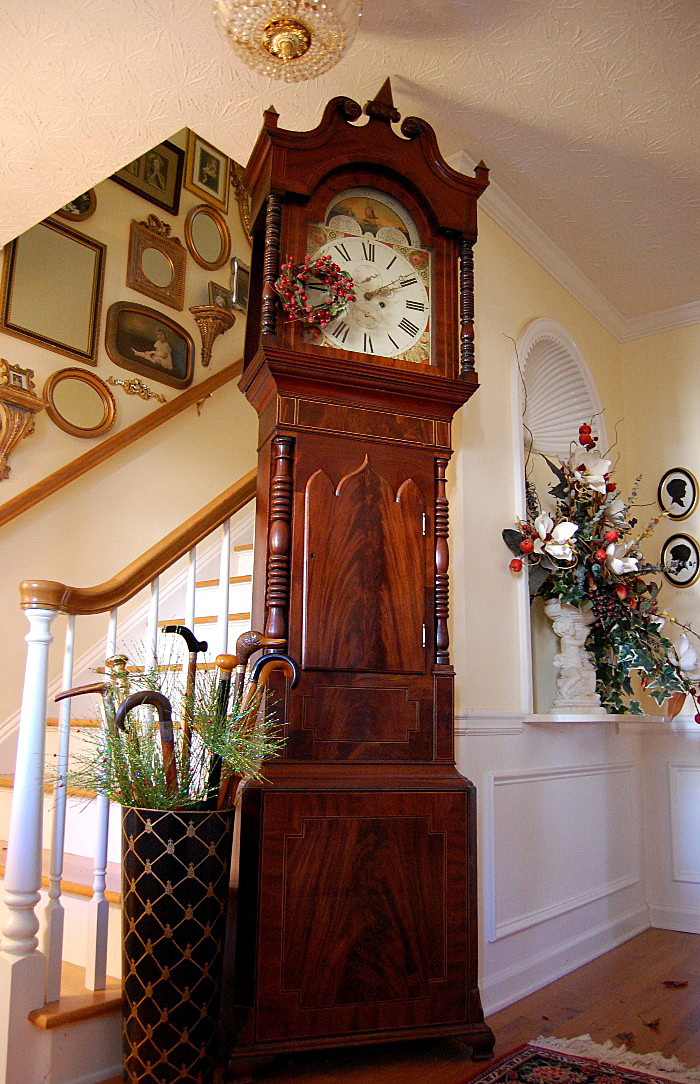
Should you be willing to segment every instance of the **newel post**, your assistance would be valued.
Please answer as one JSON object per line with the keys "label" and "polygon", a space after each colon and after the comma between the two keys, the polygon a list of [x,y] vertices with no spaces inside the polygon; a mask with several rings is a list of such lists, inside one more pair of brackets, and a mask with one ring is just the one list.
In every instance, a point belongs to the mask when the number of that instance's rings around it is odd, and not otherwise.
{"label": "newel post", "polygon": [[38,949],[39,922],[35,907],[40,900],[47,688],[49,647],[52,641],[51,626],[58,610],[38,606],[25,610],[30,626],[26,639],[28,645],[10,821],[4,891],[4,899],[7,909],[0,946],[0,1077],[8,1084],[27,1080],[32,1068],[32,1028],[27,1019],[28,1012],[44,1003],[45,957]]}

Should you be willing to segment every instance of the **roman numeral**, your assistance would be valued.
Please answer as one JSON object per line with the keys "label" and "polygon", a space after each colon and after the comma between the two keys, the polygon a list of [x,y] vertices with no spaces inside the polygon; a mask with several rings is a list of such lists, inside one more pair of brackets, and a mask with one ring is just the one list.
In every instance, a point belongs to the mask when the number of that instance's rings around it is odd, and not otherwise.
{"label": "roman numeral", "polygon": [[365,352],[369,352],[374,353],[373,345],[372,343],[371,336],[366,333],[363,334],[364,342],[363,349]]}
{"label": "roman numeral", "polygon": [[406,308],[422,312],[426,311],[425,310],[425,306],[423,302],[418,302],[410,300],[406,300],[405,304]]}
{"label": "roman numeral", "polygon": [[397,257],[395,255],[391,260],[387,266],[386,270],[390,269]]}
{"label": "roman numeral", "polygon": [[400,284],[401,287],[405,287],[417,284],[417,278],[413,277],[402,277]]}
{"label": "roman numeral", "polygon": [[391,335],[387,333],[387,336],[394,347],[397,351],[400,349],[398,343],[393,339]]}
{"label": "roman numeral", "polygon": [[403,330],[410,336],[414,336],[419,330],[418,326],[414,325],[411,321],[404,317],[400,322],[398,326]]}
{"label": "roman numeral", "polygon": [[344,344],[347,339],[350,328],[349,325],[344,322],[340,321],[331,332],[334,336],[340,338]]}
{"label": "roman numeral", "polygon": [[335,247],[342,257],[348,262],[349,262],[351,258],[344,244],[338,243]]}
{"label": "roman numeral", "polygon": [[371,261],[375,261],[375,245],[372,243],[362,241],[362,246],[363,252],[366,260]]}

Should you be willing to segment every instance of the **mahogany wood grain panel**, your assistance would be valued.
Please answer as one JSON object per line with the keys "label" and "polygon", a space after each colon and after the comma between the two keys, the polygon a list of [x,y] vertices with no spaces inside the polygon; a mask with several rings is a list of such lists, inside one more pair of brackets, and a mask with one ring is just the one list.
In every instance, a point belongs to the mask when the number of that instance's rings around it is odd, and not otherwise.
{"label": "mahogany wood grain panel", "polygon": [[300,399],[298,403],[297,426],[302,427],[351,434],[380,437],[406,442],[431,445],[435,444],[434,423],[432,419],[358,408],[345,407],[330,403],[319,401]]}
{"label": "mahogany wood grain panel", "polygon": [[441,421],[436,421],[435,426],[435,444],[444,448],[451,448],[451,426],[449,422]]}
{"label": "mahogany wood grain panel", "polygon": [[466,884],[469,844],[467,825],[467,793],[334,793],[278,794],[265,791],[262,844],[265,857],[259,882],[260,926],[257,966],[256,1039],[262,1042],[290,1037],[344,1034],[468,1020],[469,1002]]}
{"label": "mahogany wood grain panel", "polygon": [[317,471],[307,482],[305,497],[304,597],[303,666],[307,668],[395,672],[419,672],[424,669],[423,626],[425,622],[425,550],[422,519],[425,506],[420,492],[412,478],[405,479],[396,494],[365,457],[363,464],[341,479],[336,490],[324,470]]}
{"label": "mahogany wood grain panel", "polygon": [[312,729],[315,741],[394,742],[407,743],[410,732],[419,729],[419,703],[409,700],[409,688],[396,688],[332,685],[317,685],[314,697],[304,696],[303,722],[304,730]]}
{"label": "mahogany wood grain panel", "polygon": [[277,423],[283,425],[290,425],[294,424],[296,416],[296,410],[297,400],[293,397],[283,396],[279,396],[277,402]]}

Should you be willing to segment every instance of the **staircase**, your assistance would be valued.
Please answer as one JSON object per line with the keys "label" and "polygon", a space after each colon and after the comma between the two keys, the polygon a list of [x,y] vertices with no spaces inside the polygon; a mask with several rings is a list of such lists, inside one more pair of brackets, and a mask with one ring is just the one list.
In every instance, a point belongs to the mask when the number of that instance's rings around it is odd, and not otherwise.
{"label": "staircase", "polygon": [[[4,937],[0,959],[0,1009],[9,1015],[0,1025],[0,1082],[24,1084],[47,1080],[57,1084],[92,1084],[120,1073],[120,978],[121,969],[120,890],[120,810],[95,793],[63,788],[58,796],[50,780],[27,779],[20,738],[15,776],[10,770],[0,776],[0,876],[5,880],[8,840],[11,855],[0,919]],[[62,678],[42,682],[47,690],[48,716],[43,723],[47,764],[63,764],[69,750],[74,757],[99,722],[92,696],[65,702],[62,714],[56,713],[53,697],[60,688],[95,681],[94,669],[116,650],[130,655],[130,644],[158,642],[158,655],[186,667],[186,646],[180,637],[159,633],[165,624],[194,624],[195,635],[210,645],[202,665],[213,668],[217,653],[234,650],[237,635],[250,628],[254,515],[249,501],[253,479],[246,477],[247,487],[237,496],[238,514],[224,520],[221,541],[217,531],[196,549],[181,542],[182,558],[148,585],[149,598],[127,609],[118,628],[116,606],[111,609],[106,640],[83,652],[73,665],[74,617],[69,618]],[[32,937],[14,937],[21,923],[28,927],[27,886],[16,883],[23,878],[34,882],[40,900],[31,909],[35,930],[38,919],[38,949],[27,951]],[[12,834],[10,810],[14,799],[15,806],[32,809],[33,849],[24,832]],[[28,717],[26,684],[22,712],[22,728]],[[30,850],[30,860],[16,853],[21,850]],[[33,646],[29,639],[28,678]],[[28,802],[27,790],[36,792]]]}

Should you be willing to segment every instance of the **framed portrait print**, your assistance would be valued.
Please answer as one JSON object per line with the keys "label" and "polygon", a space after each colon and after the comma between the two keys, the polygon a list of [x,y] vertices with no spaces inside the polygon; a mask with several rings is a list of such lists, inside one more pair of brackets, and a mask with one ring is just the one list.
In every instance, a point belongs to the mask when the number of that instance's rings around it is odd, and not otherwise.
{"label": "framed portrait print", "polygon": [[81,221],[90,217],[95,211],[97,203],[94,189],[91,189],[86,192],[76,197],[55,212],[57,216],[70,221]]}
{"label": "framed portrait print", "polygon": [[111,179],[119,184],[174,215],[178,214],[184,159],[184,152],[169,141],[164,141],[112,175]]}
{"label": "framed portrait print", "polygon": [[228,210],[231,162],[229,158],[189,129],[187,149],[184,184],[187,189],[208,202],[226,214]]}
{"label": "framed portrait print", "polygon": [[700,573],[700,549],[697,542],[692,536],[684,534],[675,534],[667,539],[662,548],[660,560],[665,578],[675,587],[686,588],[695,583]]}
{"label": "framed portrait print", "polygon": [[0,327],[9,334],[86,363],[96,365],[106,245],[52,218],[39,223],[6,246],[4,256]]}
{"label": "framed portrait print", "polygon": [[107,313],[105,343],[110,358],[121,367],[178,389],[184,389],[190,385],[193,377],[194,343],[188,331],[162,312],[132,302],[117,302],[111,305]]}
{"label": "framed portrait print", "polygon": [[232,307],[246,313],[248,305],[250,282],[250,268],[239,260],[237,256],[231,260],[231,285]]}
{"label": "framed portrait print", "polygon": [[209,305],[232,310],[232,303],[231,290],[213,281],[209,281],[208,288]]}
{"label": "framed portrait print", "polygon": [[673,468],[665,472],[659,483],[657,497],[660,508],[673,520],[681,520],[689,517],[696,507],[698,495],[698,484],[693,474],[685,468]]}

